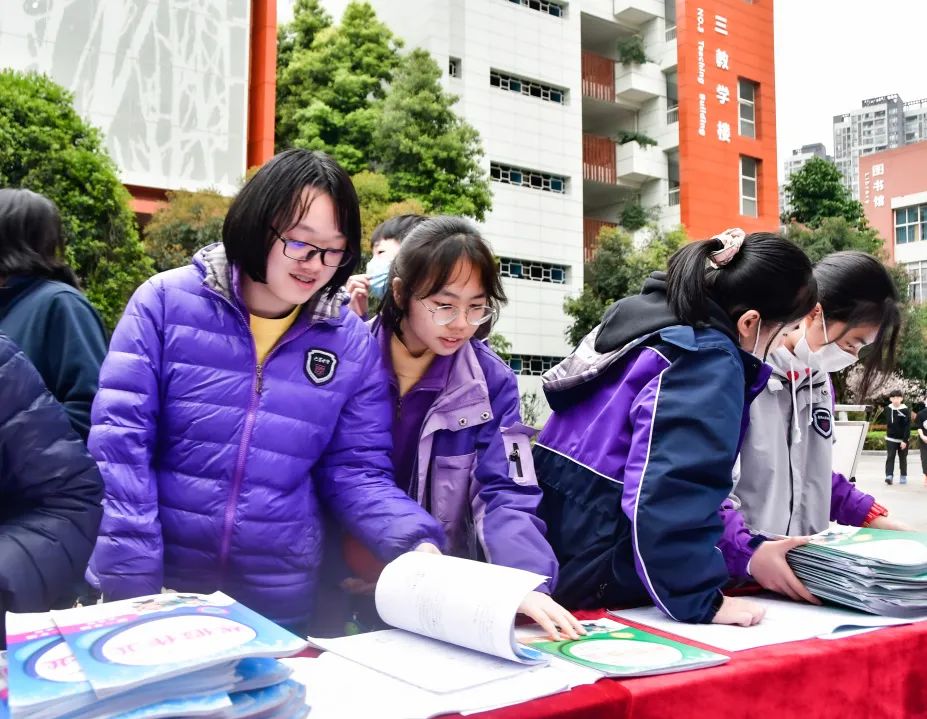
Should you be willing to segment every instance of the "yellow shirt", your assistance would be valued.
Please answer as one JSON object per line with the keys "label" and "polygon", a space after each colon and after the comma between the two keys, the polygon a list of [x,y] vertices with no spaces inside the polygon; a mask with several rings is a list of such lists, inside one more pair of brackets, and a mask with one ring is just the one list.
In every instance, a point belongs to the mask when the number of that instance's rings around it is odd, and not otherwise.
{"label": "yellow shirt", "polygon": [[250,315],[250,328],[255,341],[258,363],[261,364],[278,341],[291,326],[299,313],[301,306],[296,306],[290,314],[282,318],[266,318]]}
{"label": "yellow shirt", "polygon": [[420,356],[413,356],[407,348],[394,333],[391,338],[390,353],[394,372],[398,380],[400,397],[404,396],[424,375],[434,358],[434,352],[427,350]]}

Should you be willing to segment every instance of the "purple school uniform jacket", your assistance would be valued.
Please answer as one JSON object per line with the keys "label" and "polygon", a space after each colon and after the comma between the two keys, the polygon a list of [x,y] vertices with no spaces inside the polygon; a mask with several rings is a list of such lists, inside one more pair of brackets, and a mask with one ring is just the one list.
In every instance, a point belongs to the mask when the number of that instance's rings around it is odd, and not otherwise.
{"label": "purple school uniform jacket", "polygon": [[[482,342],[473,339],[450,357],[435,359],[447,363],[446,372],[432,402],[423,408],[413,401],[419,385],[409,390],[398,412],[396,434],[411,433],[417,437],[417,450],[408,466],[396,466],[396,481],[439,520],[448,537],[448,554],[531,571],[551,579],[537,589],[549,593],[556,583],[557,561],[544,536],[545,526],[536,513],[542,495],[534,472],[530,440],[536,431],[521,423],[518,385],[512,370]],[[389,363],[391,333],[375,320],[371,325],[383,356]],[[398,386],[391,372],[390,389],[395,407],[399,405]]]}
{"label": "purple school uniform jacket", "polygon": [[89,572],[109,598],[122,598],[160,591],[162,587],[186,591],[222,591],[286,626],[302,626],[311,616],[322,544],[321,503],[385,562],[427,540],[443,547],[443,532],[433,519],[393,484],[390,460],[390,406],[387,378],[373,340],[363,323],[336,297],[304,310],[261,365],[257,363],[247,312],[238,294],[237,268],[229,266],[221,244],[197,252],[192,265],[157,275],[138,288],[115,332],[101,374],[100,389],[93,407],[90,448],[105,478],[104,518]]}

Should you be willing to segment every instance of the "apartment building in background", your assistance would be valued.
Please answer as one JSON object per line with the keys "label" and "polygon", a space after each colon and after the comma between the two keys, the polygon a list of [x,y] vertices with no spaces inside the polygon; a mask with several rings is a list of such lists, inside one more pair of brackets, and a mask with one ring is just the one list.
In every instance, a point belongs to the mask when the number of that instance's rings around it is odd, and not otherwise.
{"label": "apartment building in background", "polygon": [[906,102],[896,93],[862,100],[861,107],[833,117],[834,160],[843,175],[846,186],[850,189],[854,199],[861,200],[860,171],[860,157],[918,142],[927,139],[927,98]]}
{"label": "apartment building in background", "polygon": [[[481,133],[485,167],[492,181],[493,209],[481,228],[499,257],[509,302],[496,328],[512,343],[512,365],[524,390],[537,388],[537,377],[572,350],[564,335],[569,320],[562,310],[563,299],[582,290],[584,260],[592,255],[600,228],[616,224],[639,205],[665,229],[684,224],[691,238],[706,237],[729,226],[743,226],[747,231],[775,229],[778,224],[772,0],[569,0],[370,0],[380,18],[410,47],[425,47],[446,71],[444,85],[460,98],[456,110]],[[337,21],[346,2],[329,0],[324,3]],[[628,59],[642,49],[644,62]]]}
{"label": "apartment building in background", "polygon": [[790,212],[784,190],[792,175],[802,168],[808,161],[815,157],[831,161],[834,159],[827,154],[826,147],[821,143],[805,144],[797,149],[793,149],[791,154],[783,164],[783,180],[779,190],[779,203],[781,213]]}
{"label": "apartment building in background", "polygon": [[58,2],[7,2],[0,16],[0,62],[4,68],[44,73],[73,93],[77,112],[102,131],[105,145],[133,199],[133,208],[143,222],[163,201],[165,190],[214,188],[226,194],[235,194],[248,167],[264,163],[273,154],[276,48],[276,0],[148,0],[144,2],[98,0]]}

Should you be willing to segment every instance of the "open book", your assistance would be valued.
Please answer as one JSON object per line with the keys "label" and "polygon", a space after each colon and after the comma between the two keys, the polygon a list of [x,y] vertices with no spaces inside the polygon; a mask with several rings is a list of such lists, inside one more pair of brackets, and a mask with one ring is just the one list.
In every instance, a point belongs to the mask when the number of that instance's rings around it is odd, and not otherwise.
{"label": "open book", "polygon": [[519,606],[527,594],[543,583],[547,578],[525,571],[450,557],[414,552],[401,556],[385,568],[376,586],[376,603],[381,619],[397,629],[332,639],[308,638],[318,647],[409,684],[436,693],[458,692],[494,681],[507,679],[549,664],[551,655],[598,671],[600,676],[633,676],[714,665],[729,660],[726,656],[700,650],[607,620],[589,623],[590,636],[571,642],[551,642],[539,631],[514,630],[514,621]]}

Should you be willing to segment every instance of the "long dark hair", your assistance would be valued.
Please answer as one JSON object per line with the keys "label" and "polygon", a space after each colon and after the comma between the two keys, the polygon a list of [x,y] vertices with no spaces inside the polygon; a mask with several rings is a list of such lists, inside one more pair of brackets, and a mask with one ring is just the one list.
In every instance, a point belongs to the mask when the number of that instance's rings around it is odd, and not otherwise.
{"label": "long dark hair", "polygon": [[323,152],[292,149],[276,154],[247,182],[230,206],[223,225],[223,241],[228,259],[237,264],[254,282],[266,281],[267,256],[276,238],[274,231],[284,234],[292,227],[294,217],[302,217],[308,210],[313,198],[302,196],[307,186],[328,194],[333,202],[340,232],[345,236],[352,261],[339,268],[326,286],[329,296],[333,296],[353,272],[360,255],[361,228],[358,197],[349,176],[333,158]]}
{"label": "long dark hair", "polygon": [[64,282],[74,287],[79,287],[78,278],[64,260],[65,242],[58,208],[52,200],[30,189],[0,189],[0,278],[15,275],[31,275]]}
{"label": "long dark hair", "polygon": [[[460,261],[468,260],[479,274],[487,299],[487,304],[499,310],[507,301],[493,254],[473,224],[463,218],[451,216],[438,216],[421,221],[405,238],[391,266],[387,291],[379,311],[380,321],[393,333],[401,336],[401,324],[414,297],[426,297],[439,291],[447,284]],[[475,337],[485,338],[491,330],[491,322],[479,327]],[[398,301],[392,289],[393,279],[397,277],[402,281]]]}
{"label": "long dark hair", "polygon": [[837,337],[828,335],[828,340],[833,343],[854,327],[869,324],[878,326],[878,334],[862,360],[863,372],[859,389],[864,397],[877,373],[888,374],[893,369],[901,323],[901,317],[896,286],[884,265],[871,255],[857,251],[844,251],[828,255],[816,263],[813,270],[825,321],[833,320],[845,323],[844,331]]}
{"label": "long dark hair", "polygon": [[684,324],[698,325],[707,321],[709,312],[708,301],[712,300],[723,309],[734,325],[747,310],[756,309],[764,322],[782,325],[796,321],[808,314],[817,302],[817,292],[811,262],[802,250],[791,241],[773,233],[760,232],[747,235],[739,251],[726,266],[715,269],[707,265],[711,253],[724,247],[719,239],[712,239],[692,242],[681,248],[669,259],[667,274],[667,296],[670,307]]}

